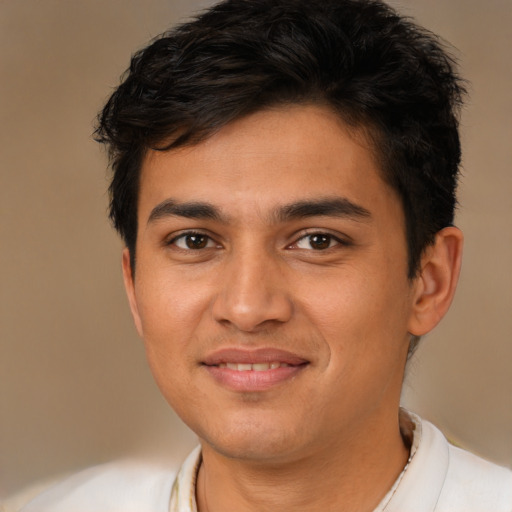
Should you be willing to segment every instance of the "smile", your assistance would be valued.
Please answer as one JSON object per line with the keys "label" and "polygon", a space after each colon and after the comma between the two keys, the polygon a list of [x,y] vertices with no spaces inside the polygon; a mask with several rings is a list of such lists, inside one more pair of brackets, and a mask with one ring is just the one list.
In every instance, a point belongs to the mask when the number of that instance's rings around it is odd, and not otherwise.
{"label": "smile", "polygon": [[264,371],[273,370],[282,367],[289,367],[290,365],[286,363],[276,362],[272,362],[270,363],[221,363],[217,366],[220,368],[228,368],[228,369],[242,372],[245,371]]}
{"label": "smile", "polygon": [[292,382],[303,370],[309,366],[309,361],[296,354],[278,349],[266,348],[251,350],[235,348],[225,348],[217,351],[207,356],[202,362],[202,366],[210,377],[222,387],[237,392],[259,392],[268,390],[277,386]]}

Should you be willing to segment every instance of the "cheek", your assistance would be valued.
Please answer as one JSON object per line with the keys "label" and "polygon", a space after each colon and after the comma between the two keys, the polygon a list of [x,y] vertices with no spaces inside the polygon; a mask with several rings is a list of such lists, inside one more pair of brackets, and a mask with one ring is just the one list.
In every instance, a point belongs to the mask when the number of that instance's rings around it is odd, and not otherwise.
{"label": "cheek", "polygon": [[145,274],[141,273],[140,282],[145,284],[135,291],[145,340],[154,343],[171,341],[180,343],[180,339],[186,338],[188,333],[197,323],[197,318],[204,309],[205,297],[205,291],[200,284],[184,280],[174,273],[152,271]]}
{"label": "cheek", "polygon": [[194,328],[197,324],[196,315],[197,307],[194,306],[194,301],[182,290],[162,280],[156,280],[151,283],[146,281],[143,289],[139,290],[138,301],[143,333],[143,339],[147,360],[154,378],[163,395],[172,407],[179,408],[180,404],[180,398],[191,385],[190,376],[190,370],[193,366],[194,362],[193,346]]}
{"label": "cheek", "polygon": [[141,265],[139,277],[140,286],[136,287],[136,298],[142,327],[144,344],[149,365],[157,383],[167,397],[166,388],[180,387],[189,377],[187,371],[194,366],[197,347],[198,332],[207,316],[204,311],[208,308],[208,287],[203,282],[192,279],[185,279],[182,272],[172,272],[168,269],[160,270],[154,264],[148,273]]}
{"label": "cheek", "polygon": [[329,338],[342,336],[368,325],[370,314],[379,310],[378,304],[381,300],[378,291],[373,288],[372,279],[368,279],[361,271],[356,272],[352,269],[345,268],[334,275],[330,274],[323,279],[315,279],[315,283],[306,283],[301,293],[303,308],[311,318],[312,322],[320,328]]}
{"label": "cheek", "polygon": [[402,342],[403,336],[407,334],[406,329],[409,311],[408,298],[410,292],[405,273],[399,278],[400,274],[396,269],[390,268],[386,270],[380,261],[379,272],[364,271],[346,268],[336,276],[332,276],[324,282],[318,280],[313,287],[305,285],[307,290],[316,290],[315,293],[306,293],[302,290],[302,309],[309,318],[310,322],[316,326],[332,352],[363,352],[369,350],[384,351],[392,344]]}

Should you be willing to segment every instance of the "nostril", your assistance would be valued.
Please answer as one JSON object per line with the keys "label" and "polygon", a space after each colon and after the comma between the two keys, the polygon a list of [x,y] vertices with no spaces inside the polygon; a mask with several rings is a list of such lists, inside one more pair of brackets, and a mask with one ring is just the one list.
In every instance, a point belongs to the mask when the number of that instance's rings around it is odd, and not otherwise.
{"label": "nostril", "polygon": [[230,324],[236,326],[240,331],[249,332],[269,327],[273,323],[282,323],[286,322],[291,318],[293,309],[291,303],[288,298],[283,295],[271,294],[259,297],[252,294],[250,296],[238,297],[236,301],[233,296],[218,297],[213,306],[213,315],[215,320],[224,325]]}

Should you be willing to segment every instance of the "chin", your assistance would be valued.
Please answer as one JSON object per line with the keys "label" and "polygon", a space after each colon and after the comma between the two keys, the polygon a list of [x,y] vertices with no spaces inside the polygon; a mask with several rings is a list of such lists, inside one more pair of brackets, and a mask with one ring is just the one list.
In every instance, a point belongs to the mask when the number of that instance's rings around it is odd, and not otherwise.
{"label": "chin", "polygon": [[293,427],[285,426],[273,418],[268,418],[264,421],[253,418],[246,418],[242,421],[233,421],[219,422],[219,429],[210,428],[206,431],[201,428],[197,429],[189,425],[198,435],[203,446],[206,444],[225,457],[232,459],[260,462],[282,461],[292,457],[302,443],[300,432],[296,432]]}

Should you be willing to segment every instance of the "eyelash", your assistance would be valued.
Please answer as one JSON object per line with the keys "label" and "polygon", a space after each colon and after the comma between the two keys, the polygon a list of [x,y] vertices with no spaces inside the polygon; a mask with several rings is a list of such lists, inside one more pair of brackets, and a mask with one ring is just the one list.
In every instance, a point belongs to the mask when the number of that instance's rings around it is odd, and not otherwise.
{"label": "eyelash", "polygon": [[[307,232],[297,239],[294,243],[289,246],[290,247],[298,246],[299,242],[309,239],[310,248],[305,250],[311,250],[317,252],[323,252],[333,248],[337,246],[348,246],[352,244],[345,239],[343,239],[328,232],[322,231],[314,231],[312,232]],[[315,248],[311,246],[312,238],[316,236],[317,237],[323,237],[328,240],[328,246],[323,248]],[[336,242],[334,246],[331,246],[332,242]],[[300,250],[302,248],[298,247],[296,248]]]}
{"label": "eyelash", "polygon": [[185,240],[189,237],[201,237],[206,240],[206,243],[215,242],[213,238],[207,234],[199,231],[188,231],[180,233],[179,235],[173,237],[169,240],[165,242],[165,245],[170,246],[174,245],[176,247],[180,250],[185,251],[191,251],[204,249],[212,247],[198,247],[194,248],[188,247],[187,249],[178,246],[176,242],[181,239]]}
{"label": "eyelash", "polygon": [[[328,232],[322,231],[312,231],[303,234],[292,243],[287,246],[287,248],[299,250],[309,250],[317,252],[323,252],[338,246],[350,246],[351,242],[334,235]],[[208,247],[212,242],[218,247],[220,247],[210,235],[199,231],[188,231],[180,233],[164,243],[167,246],[174,246],[178,249],[184,251],[196,251],[213,248],[212,246]],[[177,245],[177,242],[181,239],[185,240],[190,237],[197,237],[207,241],[205,246],[191,247],[184,248]],[[327,238],[328,247],[315,248],[311,246],[311,240],[314,236]],[[301,241],[309,239],[310,239],[310,247],[309,249],[298,247],[298,245]],[[330,245],[335,242],[334,246]]]}

